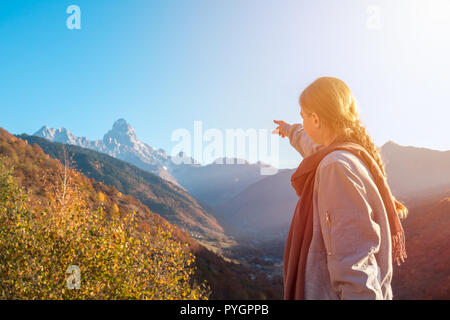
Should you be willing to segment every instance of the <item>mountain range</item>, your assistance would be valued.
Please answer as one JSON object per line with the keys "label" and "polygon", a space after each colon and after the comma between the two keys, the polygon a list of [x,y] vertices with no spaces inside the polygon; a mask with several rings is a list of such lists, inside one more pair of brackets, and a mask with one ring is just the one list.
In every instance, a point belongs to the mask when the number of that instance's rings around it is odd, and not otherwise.
{"label": "mountain range", "polygon": [[411,198],[426,193],[433,194],[435,190],[444,189],[450,187],[450,150],[444,151],[434,150],[426,148],[410,146],[402,146],[390,141],[382,145],[382,155],[388,175],[388,182],[395,196],[406,198]]}
{"label": "mountain range", "polygon": [[[270,238],[283,237],[287,230],[298,198],[290,183],[290,177],[295,169],[282,169],[276,175],[266,176],[260,174],[261,167],[267,165],[260,162],[253,164],[241,159],[232,159],[228,163],[225,158],[219,158],[209,165],[201,165],[192,158],[188,158],[188,162],[176,165],[163,149],[157,149],[139,140],[134,129],[123,119],[118,119],[101,140],[91,141],[83,137],[77,137],[64,128],[57,129],[44,126],[33,135],[50,141],[73,145],[97,151],[127,162],[156,175],[174,184],[188,192],[191,196],[214,212],[215,219],[221,220],[223,226],[235,236],[246,238]],[[381,153],[387,174],[388,182],[394,195],[400,200],[425,193],[433,194],[434,192],[450,186],[450,151],[440,151],[401,145],[389,141],[381,147]],[[188,157],[181,152],[177,157]]]}
{"label": "mountain range", "polygon": [[[175,157],[170,156],[161,148],[157,149],[139,140],[133,127],[124,119],[118,119],[104,136],[102,140],[92,141],[84,137],[74,136],[67,128],[49,128],[46,124],[32,135],[47,139],[47,140],[94,150],[103,153],[132,164],[144,170],[152,173],[184,189],[199,200],[212,205],[217,205],[225,202],[253,183],[265,177],[260,174],[261,168],[273,167],[261,162],[250,164],[247,160],[236,159],[218,158],[210,164],[202,166],[194,159],[181,152]],[[211,183],[211,177],[220,179],[220,183]]]}
{"label": "mountain range", "polygon": [[[104,153],[119,159],[133,164],[142,169],[155,174],[166,180],[178,185],[177,181],[169,172],[174,164],[169,155],[162,149],[156,149],[141,141],[137,138],[135,130],[123,119],[116,120],[111,129],[104,135],[102,140],[98,140],[92,141],[84,137],[76,137],[67,128],[50,128],[45,125],[32,135],[41,137],[53,142],[58,142],[71,145],[74,145]],[[189,159],[194,166],[199,164],[193,159]],[[186,157],[182,152],[179,157]]]}

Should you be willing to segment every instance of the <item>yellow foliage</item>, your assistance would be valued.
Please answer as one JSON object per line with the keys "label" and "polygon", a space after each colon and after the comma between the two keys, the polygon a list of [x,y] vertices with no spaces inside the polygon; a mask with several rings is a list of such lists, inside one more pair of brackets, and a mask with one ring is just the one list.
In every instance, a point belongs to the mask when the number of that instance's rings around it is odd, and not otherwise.
{"label": "yellow foliage", "polygon": [[119,215],[119,208],[117,204],[115,202],[112,207],[112,214],[115,216]]}
{"label": "yellow foliage", "polygon": [[[12,169],[6,170],[0,160],[0,299],[208,299],[210,292],[205,283],[197,284],[192,277],[195,269],[189,266],[195,261],[187,246],[179,243],[171,236],[174,230],[166,230],[157,225],[155,235],[150,238],[149,234],[139,234],[136,229],[136,214],[128,214],[126,220],[117,215],[107,215],[101,207],[97,210],[88,209],[83,199],[84,195],[72,179],[55,179],[52,184],[46,186],[46,194],[50,201],[49,208],[37,210],[32,207],[25,191],[18,187],[12,175]],[[79,289],[69,287],[73,274],[67,273],[71,265],[79,268]],[[105,195],[99,191],[98,196],[102,195],[105,202]],[[112,210],[119,212],[117,205]]]}
{"label": "yellow foliage", "polygon": [[103,192],[98,192],[97,194],[97,198],[100,203],[104,203],[105,201],[105,196]]}

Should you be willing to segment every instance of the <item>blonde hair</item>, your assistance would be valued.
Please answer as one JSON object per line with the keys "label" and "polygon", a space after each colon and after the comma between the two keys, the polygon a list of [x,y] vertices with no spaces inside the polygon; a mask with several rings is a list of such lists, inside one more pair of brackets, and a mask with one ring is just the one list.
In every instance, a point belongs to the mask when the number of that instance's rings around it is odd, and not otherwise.
{"label": "blonde hair", "polygon": [[[387,177],[383,161],[380,155],[379,148],[375,145],[359,118],[358,106],[355,98],[348,86],[342,80],[332,77],[320,77],[310,84],[301,94],[299,99],[299,103],[305,113],[310,114],[313,112],[317,114],[324,125],[331,129],[346,140],[360,144],[373,158],[377,163],[381,171],[385,178]],[[401,203],[395,200],[396,207],[400,217],[403,218],[407,216],[407,208]]]}

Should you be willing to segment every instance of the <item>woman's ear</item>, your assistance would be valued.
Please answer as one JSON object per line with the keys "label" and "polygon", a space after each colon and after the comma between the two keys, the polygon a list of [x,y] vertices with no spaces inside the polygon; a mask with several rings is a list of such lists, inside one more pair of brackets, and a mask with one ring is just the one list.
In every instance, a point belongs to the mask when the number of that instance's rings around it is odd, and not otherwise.
{"label": "woman's ear", "polygon": [[320,119],[317,114],[313,112],[311,115],[314,126],[318,129],[320,129],[320,124],[321,126]]}

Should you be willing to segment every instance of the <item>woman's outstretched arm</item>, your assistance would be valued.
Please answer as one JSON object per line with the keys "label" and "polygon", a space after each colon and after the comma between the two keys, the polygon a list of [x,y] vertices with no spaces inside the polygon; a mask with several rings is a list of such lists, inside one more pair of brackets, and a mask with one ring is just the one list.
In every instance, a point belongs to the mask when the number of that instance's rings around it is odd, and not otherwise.
{"label": "woman's outstretched arm", "polygon": [[288,136],[290,143],[300,154],[304,158],[305,158],[314,153],[325,146],[318,144],[313,142],[304,129],[302,123],[294,124],[289,124],[281,120],[275,120],[273,121],[279,125],[278,129],[281,137]]}
{"label": "woman's outstretched arm", "polygon": [[313,142],[304,129],[302,124],[292,124],[288,134],[290,144],[303,156],[301,157],[305,158],[314,153],[325,146],[318,144]]}

